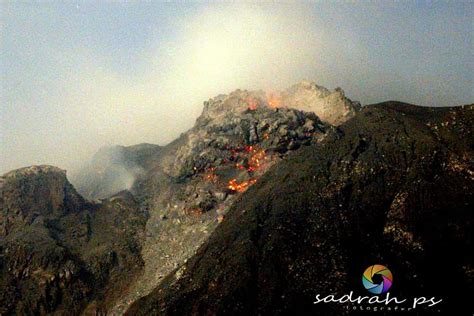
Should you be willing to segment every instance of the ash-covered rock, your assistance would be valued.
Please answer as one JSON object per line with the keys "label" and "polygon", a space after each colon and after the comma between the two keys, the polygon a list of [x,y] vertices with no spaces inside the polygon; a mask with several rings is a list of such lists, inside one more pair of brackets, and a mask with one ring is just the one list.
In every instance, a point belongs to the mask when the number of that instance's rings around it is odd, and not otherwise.
{"label": "ash-covered rock", "polygon": [[0,177],[0,192],[1,202],[0,225],[0,236],[3,237],[15,231],[31,224],[35,221],[41,221],[42,218],[50,216],[61,216],[71,212],[79,211],[84,204],[84,200],[76,191],[66,178],[66,171],[56,167],[44,165],[42,166],[32,166],[11,171]]}
{"label": "ash-covered rock", "polygon": [[[321,93],[323,88],[313,89],[313,85],[285,93],[267,93],[263,91],[253,91],[237,90],[227,95],[220,95],[204,103],[203,111],[192,128],[169,145],[144,151],[136,149],[134,156],[129,154],[129,147],[119,147],[120,159],[101,159],[112,163],[107,164],[94,163],[95,168],[90,168],[80,192],[87,192],[88,196],[103,196],[116,190],[113,179],[124,172],[127,176],[138,166],[140,172],[133,172],[133,184],[130,189],[143,208],[149,211],[150,217],[146,226],[146,239],[143,244],[142,254],[145,264],[142,276],[138,278],[127,295],[119,299],[110,314],[121,314],[131,302],[148,293],[164,276],[187,260],[206,239],[219,223],[225,221],[225,215],[230,206],[272,166],[293,151],[321,140],[333,126],[317,117],[323,109],[312,105],[324,99],[324,113],[343,111],[337,115],[338,122],[348,118],[355,113],[354,104],[344,97],[342,91]],[[92,188],[87,186],[88,179],[94,179]],[[299,94],[303,95],[298,99],[293,99]]]}
{"label": "ash-covered rock", "polygon": [[229,161],[239,163],[246,158],[242,156],[234,153],[243,147],[256,145],[269,154],[283,154],[290,150],[296,149],[303,145],[307,145],[328,129],[328,125],[324,123],[313,113],[282,107],[272,107],[268,102],[265,93],[238,90],[227,96],[219,96],[204,103],[204,110],[202,114],[197,120],[196,125],[186,135],[186,144],[176,151],[174,160],[165,165],[165,169],[171,176],[179,178],[188,177]]}
{"label": "ash-covered rock", "polygon": [[339,125],[351,118],[361,109],[361,104],[356,101],[352,101],[346,97],[344,91],[338,87],[332,92],[324,87],[316,85],[314,82],[307,81],[303,81],[286,90],[281,95],[281,101],[286,107],[299,109],[304,111],[313,112],[323,121],[333,125]]}
{"label": "ash-covered rock", "polygon": [[[389,102],[367,107],[340,127],[340,133],[332,133],[322,142],[302,149],[275,165],[233,204],[223,220],[197,254],[168,274],[156,289],[132,305],[127,315],[336,315],[366,315],[375,310],[353,310],[353,304],[313,304],[316,295],[341,297],[352,291],[355,297],[369,295],[360,280],[364,270],[372,264],[384,264],[395,274],[390,296],[407,299],[408,303],[396,307],[410,307],[412,298],[424,296],[443,300],[435,307],[419,306],[412,312],[417,315],[448,314],[455,310],[460,314],[472,313],[471,299],[474,281],[472,250],[473,246],[474,162],[474,106],[446,108],[428,108],[393,102]],[[377,311],[381,316],[397,313],[392,304],[391,311],[386,307]]]}
{"label": "ash-covered rock", "polygon": [[99,203],[89,203],[81,197],[67,180],[65,171],[51,166],[33,166],[12,171],[1,177],[0,202],[0,315],[11,315],[80,314],[91,302],[95,302],[87,309],[92,313],[100,313],[106,310],[115,296],[119,296],[131,277],[137,273],[143,265],[140,253],[140,242],[147,215],[143,212],[131,194],[125,192]]}

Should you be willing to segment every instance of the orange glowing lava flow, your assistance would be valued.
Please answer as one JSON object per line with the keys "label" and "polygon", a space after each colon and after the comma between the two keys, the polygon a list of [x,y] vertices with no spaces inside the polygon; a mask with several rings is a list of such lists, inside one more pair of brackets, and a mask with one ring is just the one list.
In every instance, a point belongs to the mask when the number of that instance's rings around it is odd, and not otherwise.
{"label": "orange glowing lava flow", "polygon": [[267,102],[269,106],[269,107],[274,108],[279,108],[281,105],[281,98],[279,94],[275,93],[267,93]]}
{"label": "orange glowing lava flow", "polygon": [[246,102],[248,106],[248,109],[252,111],[256,110],[258,106],[258,105],[257,101],[253,98],[249,98],[251,97],[247,98]]}
{"label": "orange glowing lava flow", "polygon": [[[267,159],[266,155],[265,150],[256,148],[253,146],[244,146],[244,151],[251,154],[248,160],[248,164],[247,171],[249,172],[253,172],[260,168],[262,165],[263,161]],[[236,162],[235,166],[236,168],[241,170],[245,169],[245,167],[241,164]]]}
{"label": "orange glowing lava flow", "polygon": [[264,150],[262,149],[258,150],[254,149],[253,154],[250,158],[249,163],[248,171],[251,172],[255,171],[261,167],[261,164],[264,159],[266,159],[266,155]]}
{"label": "orange glowing lava flow", "polygon": [[228,189],[234,191],[239,192],[243,192],[251,185],[255,183],[256,183],[257,180],[255,179],[250,179],[250,180],[239,183],[238,183],[236,179],[233,179],[229,181],[228,185]]}

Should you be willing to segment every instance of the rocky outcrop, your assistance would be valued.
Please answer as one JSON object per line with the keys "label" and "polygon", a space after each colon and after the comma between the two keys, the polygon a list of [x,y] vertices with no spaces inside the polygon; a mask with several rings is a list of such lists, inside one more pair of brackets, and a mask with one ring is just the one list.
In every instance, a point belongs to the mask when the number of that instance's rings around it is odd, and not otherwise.
{"label": "rocky outcrop", "polygon": [[351,118],[361,109],[360,103],[352,101],[346,97],[344,92],[341,88],[337,88],[332,92],[325,88],[317,85],[313,82],[307,81],[303,81],[286,90],[281,95],[281,104],[290,108],[294,108],[309,112],[313,112],[323,121],[333,125],[339,125]]}
{"label": "rocky outcrop", "polygon": [[285,107],[271,107],[264,92],[253,92],[238,90],[228,95],[219,96],[204,103],[204,110],[193,128],[185,134],[185,144],[174,153],[174,159],[166,161],[164,168],[165,172],[174,177],[188,177],[201,172],[225,161],[240,163],[239,157],[232,158],[236,151],[247,146],[257,147],[269,154],[277,153],[282,154],[308,144],[327,130],[329,126],[325,124],[313,113]]}
{"label": "rocky outcrop", "polygon": [[[143,144],[129,147],[117,146],[102,149],[74,179],[80,193],[95,201],[84,200],[68,181],[63,170],[45,165],[13,171],[0,178],[0,226],[1,274],[0,314],[97,314],[122,315],[136,299],[130,314],[275,314],[311,310],[314,291],[326,289],[342,291],[360,277],[359,270],[374,262],[392,264],[400,283],[416,290],[416,280],[423,287],[441,288],[425,280],[426,273],[416,270],[418,277],[408,277],[410,269],[416,269],[418,262],[428,265],[430,260],[438,262],[443,251],[454,258],[455,278],[463,278],[462,290],[472,285],[472,262],[461,258],[459,253],[469,250],[471,221],[466,212],[472,200],[472,108],[428,109],[393,102],[361,109],[359,103],[348,100],[341,89],[330,91],[311,82],[302,82],[283,92],[270,93],[240,90],[208,100],[194,127],[166,146]],[[329,309],[315,312],[339,315],[345,311]],[[443,278],[446,287],[453,285]],[[425,228],[425,220],[433,214]]]}
{"label": "rocky outcrop", "polygon": [[84,203],[83,199],[66,179],[66,171],[52,166],[34,166],[8,172],[0,178],[0,193],[2,205],[1,206],[2,212],[0,215],[0,236],[4,237],[9,234],[15,231],[31,224],[35,221],[41,221],[46,217],[58,217],[74,211],[80,211]]}
{"label": "rocky outcrop", "polygon": [[324,131],[331,125],[338,125],[353,117],[360,108],[360,103],[349,100],[340,88],[332,91],[308,81],[303,81],[282,92],[267,93],[260,91],[237,90],[227,95],[220,95],[205,102],[203,112],[196,122],[195,126],[170,145],[161,147],[156,145],[144,144],[129,147],[117,146],[104,148],[95,155],[90,163],[71,178],[80,193],[89,198],[104,198],[123,189],[130,189],[137,179],[150,178],[150,174],[163,172],[170,177],[182,179],[201,172],[213,164],[220,164],[222,160],[230,158],[229,149],[241,148],[247,145],[257,144],[266,151],[278,152],[282,154],[308,143],[317,135]]}
{"label": "rocky outcrop", "polygon": [[[326,122],[339,123],[353,116],[358,109],[356,104],[344,97],[342,91],[331,92],[312,83],[303,82],[286,93],[267,93],[263,91],[236,90],[227,95],[220,95],[205,102],[202,113],[197,119],[194,126],[172,143],[161,148],[135,178],[131,191],[149,211],[150,215],[146,228],[146,237],[142,253],[145,264],[142,276],[137,279],[130,293],[121,299],[110,313],[119,315],[136,299],[148,293],[169,273],[188,259],[208,237],[219,223],[223,221],[230,206],[272,166],[299,148],[319,142],[334,126]],[[324,122],[318,117],[323,108],[315,106],[324,100],[324,110],[329,119]],[[86,178],[95,178],[91,174]],[[330,119],[337,118],[337,122]]]}
{"label": "rocky outcrop", "polygon": [[0,286],[2,290],[0,294],[0,315],[11,315],[78,314],[87,307],[90,312],[97,313],[105,311],[113,298],[119,295],[127,285],[130,277],[136,274],[143,265],[140,255],[140,239],[146,220],[146,214],[140,210],[139,206],[130,193],[125,192],[97,203],[89,203],[81,197],[67,180],[65,171],[51,166],[33,166],[9,172],[0,178],[0,223],[1,227],[0,252]]}
{"label": "rocky outcrop", "polygon": [[432,109],[392,102],[367,107],[321,142],[304,148],[275,165],[232,205],[225,218],[195,256],[169,274],[152,293],[133,304],[127,315],[262,315],[311,314],[334,315],[354,314],[343,304],[313,304],[316,294],[340,296],[354,290],[355,295],[368,296],[360,281],[363,270],[373,264],[383,264],[389,267],[395,276],[391,294],[401,298],[425,296],[443,298],[443,303],[430,310],[420,307],[418,314],[458,311],[470,312],[469,297],[473,290],[472,255],[472,217],[474,184],[473,137],[474,106]]}
{"label": "rocky outcrop", "polygon": [[118,303],[112,314],[119,314],[125,310],[129,303],[146,294],[161,281],[163,277],[187,260],[208,237],[219,223],[223,221],[227,210],[242,193],[259,181],[260,177],[273,165],[297,149],[320,141],[332,127],[322,121],[313,113],[285,107],[274,107],[264,92],[239,90],[226,95],[222,95],[205,102],[203,112],[196,122],[195,126],[173,143],[163,148],[161,160],[139,177],[132,188],[135,195],[142,197],[142,202],[151,211],[146,231],[147,236],[142,253],[145,263],[145,269],[132,291]]}

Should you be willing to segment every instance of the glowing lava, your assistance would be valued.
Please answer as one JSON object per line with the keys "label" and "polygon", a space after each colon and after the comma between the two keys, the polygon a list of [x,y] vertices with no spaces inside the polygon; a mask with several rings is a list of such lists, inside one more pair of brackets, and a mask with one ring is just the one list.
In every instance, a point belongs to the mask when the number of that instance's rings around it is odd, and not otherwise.
{"label": "glowing lava", "polygon": [[207,174],[205,177],[206,180],[210,182],[214,182],[213,183],[217,182],[218,178],[219,177],[215,174],[211,173],[212,174]]}
{"label": "glowing lava", "polygon": [[271,92],[267,92],[267,102],[270,108],[277,108],[281,107],[281,98],[279,94],[277,93]]}
{"label": "glowing lava", "polygon": [[[255,172],[264,167],[268,158],[264,149],[262,149],[257,146],[247,145],[247,146],[232,148],[227,147],[225,148],[231,152],[231,159],[225,161],[224,163],[232,161],[237,169],[249,172],[247,173],[253,177],[246,181],[239,182],[234,178],[227,183],[227,189],[236,192],[244,192],[250,186],[257,182],[257,180]],[[216,184],[220,182],[219,177],[216,173],[217,167],[211,167],[206,169],[205,173],[201,176],[207,181]],[[240,163],[235,161],[242,161]]]}
{"label": "glowing lava", "polygon": [[266,155],[265,150],[252,146],[245,146],[244,148],[244,152],[249,153],[251,157],[248,157],[248,160],[247,167],[239,163],[236,163],[235,166],[236,168],[241,170],[245,169],[249,172],[253,172],[257,170],[261,167],[263,162],[267,159]]}
{"label": "glowing lava", "polygon": [[257,180],[255,179],[251,179],[247,181],[244,181],[240,183],[238,183],[236,179],[233,179],[229,181],[228,186],[227,188],[232,191],[239,192],[243,192],[251,185],[255,183],[256,183]]}
{"label": "glowing lava", "polygon": [[249,160],[249,167],[246,169],[250,172],[253,172],[260,168],[263,161],[266,157],[265,151],[262,149],[253,149],[253,153]]}
{"label": "glowing lava", "polygon": [[248,97],[250,98],[247,98],[246,102],[248,106],[248,109],[252,111],[256,110],[258,106],[257,100],[253,99],[255,98]]}
{"label": "glowing lava", "polygon": [[207,169],[207,173],[204,175],[204,179],[210,182],[215,183],[218,181],[218,176],[214,173],[216,169],[215,167],[212,167]]}

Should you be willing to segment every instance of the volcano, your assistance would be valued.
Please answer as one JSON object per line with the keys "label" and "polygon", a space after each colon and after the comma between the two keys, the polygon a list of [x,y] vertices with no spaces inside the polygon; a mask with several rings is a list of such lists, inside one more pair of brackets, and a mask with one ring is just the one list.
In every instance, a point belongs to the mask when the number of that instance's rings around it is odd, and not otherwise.
{"label": "volcano", "polygon": [[[191,259],[168,275],[163,282],[148,295],[132,305],[126,315],[287,315],[337,315],[354,314],[342,305],[313,305],[315,295],[323,293],[339,296],[352,291],[366,296],[360,280],[363,270],[375,262],[386,263],[395,274],[392,294],[400,297],[435,296],[444,299],[438,311],[469,310],[468,301],[473,289],[472,258],[473,160],[473,133],[474,105],[452,108],[426,108],[395,102],[388,102],[366,107],[319,143],[304,148],[275,165],[231,206],[226,219]],[[416,314],[423,315],[433,312],[421,307]],[[354,313],[366,315],[367,311]]]}
{"label": "volcano", "polygon": [[[346,97],[342,88],[331,91],[307,80],[280,92],[238,90],[204,102],[203,111],[192,128],[167,146],[147,144],[108,147],[99,151],[69,183],[64,170],[50,166],[36,166],[12,171],[1,177],[1,279],[0,314],[62,314],[197,315],[316,313],[340,315],[348,312],[339,306],[312,305],[316,293],[344,294],[349,288],[362,293],[360,277],[367,266],[385,263],[396,276],[391,290],[402,296],[425,291],[446,298],[444,308],[461,305],[464,295],[453,296],[447,289],[456,286],[464,293],[472,293],[472,256],[467,255],[472,243],[473,162],[473,106],[430,108],[394,102],[365,106]],[[452,271],[449,275],[430,278],[440,269]],[[450,265],[441,266],[444,255],[452,258]]]}

